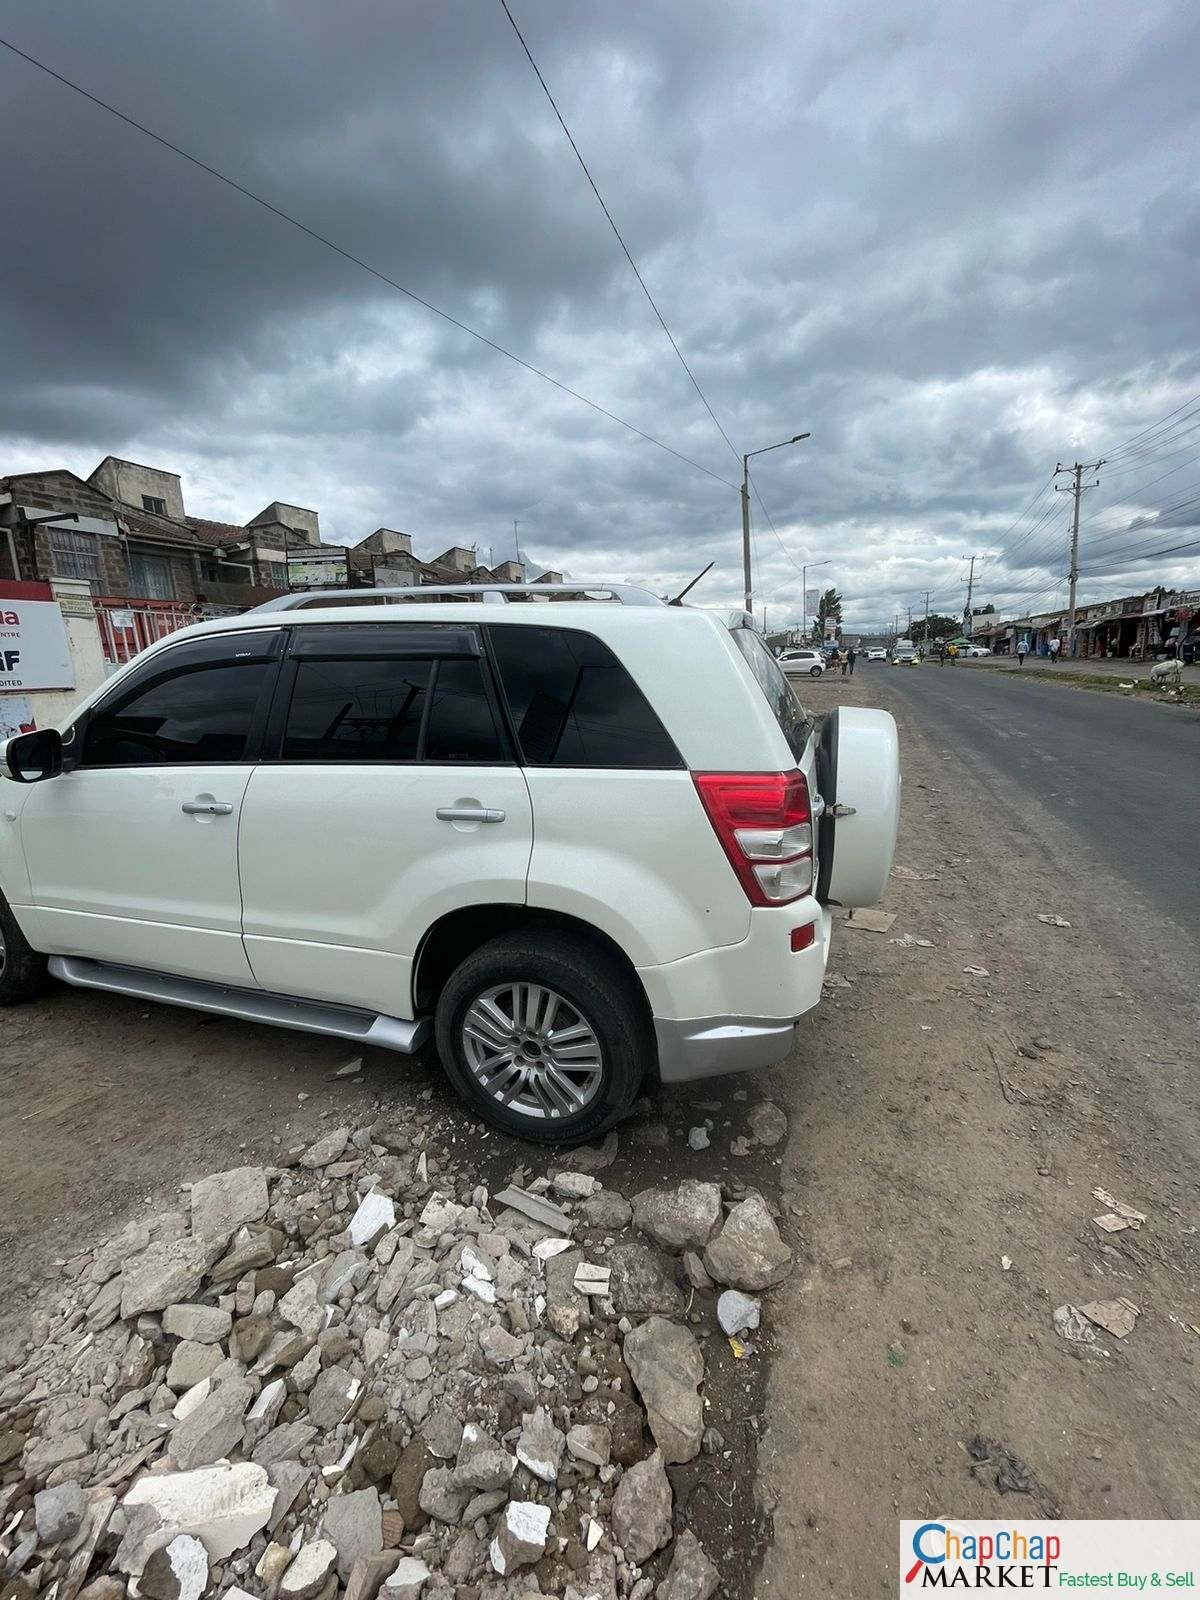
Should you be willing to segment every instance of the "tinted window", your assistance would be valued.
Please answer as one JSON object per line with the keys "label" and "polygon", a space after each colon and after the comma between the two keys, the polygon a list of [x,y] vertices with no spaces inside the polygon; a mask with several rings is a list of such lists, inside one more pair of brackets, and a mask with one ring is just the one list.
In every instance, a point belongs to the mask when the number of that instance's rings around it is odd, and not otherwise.
{"label": "tinted window", "polygon": [[231,661],[181,667],[152,677],[101,707],[88,720],[82,756],[83,766],[130,766],[216,762],[237,762],[244,759],[255,712],[273,666],[268,662]]}
{"label": "tinted window", "polygon": [[489,627],[489,633],[523,757],[531,765],[625,768],[677,768],[684,765],[660,721],[624,667],[601,641],[575,630],[515,625]]}
{"label": "tinted window", "polygon": [[759,636],[748,628],[732,629],[732,637],[746,659],[795,758],[800,760],[812,731],[811,717],[799,701],[779,664],[772,656]]}
{"label": "tinted window", "polygon": [[286,761],[410,762],[420,759],[433,761],[484,762],[501,760],[501,749],[478,660],[419,660],[398,657],[381,659],[298,660],[281,754]]}

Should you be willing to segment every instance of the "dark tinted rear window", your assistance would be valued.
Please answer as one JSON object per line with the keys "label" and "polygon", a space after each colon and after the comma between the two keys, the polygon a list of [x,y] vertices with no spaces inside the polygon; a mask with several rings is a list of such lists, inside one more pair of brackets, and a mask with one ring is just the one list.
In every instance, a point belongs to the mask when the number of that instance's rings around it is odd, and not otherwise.
{"label": "dark tinted rear window", "polygon": [[492,625],[488,631],[523,758],[528,764],[604,768],[680,768],[684,764],[657,716],[624,667],[599,639],[572,629],[513,625]]}
{"label": "dark tinted rear window", "polygon": [[770,706],[773,714],[797,762],[801,758],[812,731],[811,717],[796,696],[779,665],[758,635],[748,628],[737,628],[732,631],[732,637],[746,659]]}

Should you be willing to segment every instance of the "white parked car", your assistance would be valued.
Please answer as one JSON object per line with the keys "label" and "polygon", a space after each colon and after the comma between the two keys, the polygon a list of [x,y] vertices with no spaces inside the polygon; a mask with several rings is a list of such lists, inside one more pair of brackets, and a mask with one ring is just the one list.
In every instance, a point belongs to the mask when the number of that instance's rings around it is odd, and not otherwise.
{"label": "white parked car", "polygon": [[896,725],[886,712],[843,707],[817,729],[756,632],[618,585],[603,599],[506,605],[507,590],[373,591],[353,604],[334,594],[284,597],[248,614],[184,629],[139,655],[78,708],[68,725],[11,738],[0,752],[5,822],[0,833],[0,1002],[15,1003],[40,991],[48,974],[66,982],[411,1052],[432,1036],[448,1076],[476,1114],[509,1132],[548,1142],[587,1138],[625,1115],[646,1081],[677,1081],[778,1063],[791,1052],[796,1021],[819,1002],[830,939],[830,905],[874,904],[887,884],[897,826],[899,779]]}
{"label": "white parked car", "polygon": [[826,658],[816,649],[797,648],[784,651],[778,658],[781,667],[787,675],[806,675],[817,678],[826,670],[827,664]]}
{"label": "white parked car", "polygon": [[959,655],[968,658],[990,657],[991,651],[984,647],[972,644],[967,646],[959,646]]}

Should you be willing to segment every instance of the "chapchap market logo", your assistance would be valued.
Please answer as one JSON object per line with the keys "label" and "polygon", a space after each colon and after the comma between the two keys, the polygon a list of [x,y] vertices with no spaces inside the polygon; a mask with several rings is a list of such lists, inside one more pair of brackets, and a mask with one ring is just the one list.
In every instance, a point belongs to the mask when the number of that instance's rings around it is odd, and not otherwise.
{"label": "chapchap market logo", "polygon": [[1018,1526],[998,1526],[986,1532],[958,1530],[951,1524],[931,1520],[916,1527],[911,1538],[912,1563],[905,1573],[904,1582],[921,1588],[952,1589],[1023,1589],[1050,1588],[1061,1553],[1061,1540],[1058,1535],[1024,1531]]}

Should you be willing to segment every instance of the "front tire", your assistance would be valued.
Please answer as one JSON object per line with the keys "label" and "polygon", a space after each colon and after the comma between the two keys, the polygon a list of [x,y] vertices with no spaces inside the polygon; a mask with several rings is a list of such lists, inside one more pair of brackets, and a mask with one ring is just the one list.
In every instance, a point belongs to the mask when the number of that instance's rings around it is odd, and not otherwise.
{"label": "front tire", "polygon": [[491,939],[463,961],[447,981],[436,1006],[436,1039],[443,1066],[458,1092],[479,1116],[500,1130],[541,1144],[570,1144],[596,1136],[626,1114],[638,1094],[652,1046],[649,1022],[632,976],[601,945],[575,935],[532,931]]}
{"label": "front tire", "polygon": [[822,667],[814,666],[810,670],[810,676],[814,678],[821,676],[823,671]]}
{"label": "front tire", "polygon": [[46,958],[32,950],[17,923],[5,897],[0,893],[0,1008],[16,1005],[36,998],[45,992],[49,983]]}

